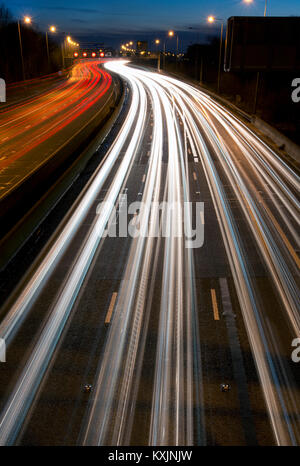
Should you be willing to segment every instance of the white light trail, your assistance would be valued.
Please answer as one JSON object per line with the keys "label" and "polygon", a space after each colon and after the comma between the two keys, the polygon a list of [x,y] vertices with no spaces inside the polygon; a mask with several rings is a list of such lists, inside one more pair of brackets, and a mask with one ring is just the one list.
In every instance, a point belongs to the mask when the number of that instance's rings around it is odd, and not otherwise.
{"label": "white light trail", "polygon": [[[131,85],[132,101],[126,120],[100,168],[85,191],[77,208],[61,231],[58,237],[0,326],[0,336],[9,342],[12,338],[51,276],[112,169],[122,149],[126,150],[105,198],[105,206],[93,223],[63,287],[53,303],[49,317],[28,361],[0,418],[0,445],[13,443],[30,407],[98,247],[106,224],[134,160],[138,157],[145,131],[149,97],[153,108],[153,121],[151,147],[142,200],[147,205],[163,196],[166,201],[179,206],[190,199],[189,163],[199,162],[197,166],[204,172],[216,212],[247,332],[276,441],[280,445],[298,444],[300,440],[299,426],[291,414],[291,406],[297,406],[292,388],[287,396],[280,384],[282,374],[274,363],[270,347],[274,347],[244,248],[238,225],[224,189],[222,177],[226,177],[270,277],[274,284],[285,318],[295,336],[300,336],[300,323],[296,269],[299,260],[295,251],[300,208],[296,193],[299,188],[299,179],[281,159],[241,121],[201,91],[176,79],[127,66],[126,62],[115,61],[106,63],[106,69],[120,74]],[[102,361],[97,375],[82,442],[87,445],[129,444],[147,333],[147,328],[154,292],[154,282],[159,260],[163,265],[150,428],[148,443],[155,445],[190,445],[195,443],[194,393],[201,390],[201,365],[197,327],[197,310],[193,254],[175,234],[183,227],[183,211],[178,208],[168,217],[170,236],[164,240],[141,234],[132,241]],[[156,220],[147,208],[139,217],[141,230]],[[205,418],[200,416],[197,442],[205,444]],[[162,159],[168,155],[166,177],[162,178]],[[286,232],[278,228],[277,215],[286,221]],[[268,203],[257,191],[257,185],[270,195]],[[168,146],[168,154],[163,153],[164,137]],[[192,220],[189,214],[186,220],[191,226]],[[191,149],[188,154],[187,143]]]}

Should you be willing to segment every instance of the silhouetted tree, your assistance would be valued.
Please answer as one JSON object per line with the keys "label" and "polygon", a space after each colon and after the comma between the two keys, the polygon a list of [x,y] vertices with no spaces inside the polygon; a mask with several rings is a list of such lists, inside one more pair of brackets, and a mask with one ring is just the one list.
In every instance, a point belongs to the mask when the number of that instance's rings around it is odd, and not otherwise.
{"label": "silhouetted tree", "polygon": [[7,9],[3,3],[0,6],[0,27],[6,26],[9,22],[11,22],[13,18],[11,13],[8,8]]}
{"label": "silhouetted tree", "polygon": [[[20,24],[21,30],[23,52],[26,80],[56,71],[60,68],[61,64],[60,49],[56,43],[49,36],[49,47],[51,60],[49,67],[46,49],[46,43],[45,34],[31,26],[30,27]],[[12,15],[5,5],[1,3],[0,10],[0,77],[4,78],[7,83],[22,80],[22,68],[20,52],[20,46],[18,32],[18,26]]]}

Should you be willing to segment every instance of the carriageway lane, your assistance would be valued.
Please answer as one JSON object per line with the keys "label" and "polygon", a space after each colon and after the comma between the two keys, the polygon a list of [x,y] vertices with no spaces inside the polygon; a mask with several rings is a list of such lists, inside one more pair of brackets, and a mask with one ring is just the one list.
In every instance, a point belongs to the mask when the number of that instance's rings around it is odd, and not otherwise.
{"label": "carriageway lane", "polygon": [[44,90],[24,101],[7,106],[0,110],[0,199],[8,195],[10,191],[14,189],[26,178],[44,164],[79,131],[83,128],[102,107],[105,103],[104,97],[112,84],[112,77],[100,67],[101,61],[87,61],[77,63],[72,69],[68,78],[52,84],[50,90]]}
{"label": "carriageway lane", "polygon": [[[298,204],[295,196],[298,180],[294,173],[268,148],[239,121],[201,92],[174,79],[131,68],[119,62],[107,63],[108,70],[117,72],[131,84],[132,101],[126,122],[93,181],[98,180],[89,198],[88,191],[81,198],[89,207],[111,174],[105,197],[106,202],[96,219],[93,211],[88,235],[82,230],[82,247],[76,254],[69,252],[75,260],[64,262],[61,291],[49,303],[48,319],[22,373],[16,383],[15,393],[4,407],[0,432],[3,443],[14,442],[53,354],[55,347],[74,304],[83,307],[93,273],[108,240],[100,239],[118,195],[133,188],[137,175],[133,161],[145,162],[146,169],[142,176],[143,189],[136,194],[148,203],[155,200],[179,203],[173,213],[165,219],[170,229],[168,238],[156,238],[140,235],[128,244],[128,256],[123,256],[117,297],[108,334],[104,339],[89,406],[78,442],[86,444],[127,444],[138,435],[136,429],[145,410],[147,425],[146,436],[139,442],[154,444],[191,444],[252,442],[255,435],[230,437],[222,432],[222,424],[231,408],[240,413],[234,431],[238,432],[237,423],[246,430],[250,423],[254,429],[250,406],[255,398],[246,380],[252,369],[245,367],[245,346],[251,350],[258,374],[265,405],[276,443],[289,444],[298,442],[297,398],[299,394],[292,365],[287,362],[287,345],[298,331],[299,316],[295,299],[297,258],[295,254],[295,236]],[[185,241],[175,234],[183,223],[181,205],[185,200],[200,199],[204,194],[211,205],[212,220],[200,218],[211,229],[215,252],[201,256],[201,249],[186,249]],[[51,250],[22,295],[10,311],[10,319],[4,321],[0,330],[11,336],[42,290],[44,283],[69,243],[72,234],[66,229]],[[209,418],[219,400],[210,384],[213,370],[208,371],[203,363],[216,364],[215,349],[210,349],[209,343],[216,342],[217,334],[225,336],[224,347],[219,346],[219,361],[233,367],[218,374],[229,378],[231,370],[236,386],[233,391],[232,402],[218,411],[218,427],[215,433]],[[152,356],[153,376],[147,395],[147,409],[142,409],[141,388],[145,375],[148,348]],[[209,291],[213,316],[225,310],[224,320],[215,318],[215,329],[206,321],[205,302]],[[146,151],[144,139],[150,98],[153,115],[151,141]],[[156,218],[145,209],[139,217],[140,230],[145,229],[148,223],[155,224]],[[74,224],[82,226],[83,212],[81,208]],[[195,218],[187,212],[185,220],[189,226]],[[266,298],[277,305],[271,311],[266,304]],[[208,393],[212,404],[209,415],[207,407]],[[123,146],[126,152],[115,167]],[[205,324],[212,340],[205,336]],[[235,325],[233,312],[238,316]],[[199,191],[193,191],[199,182]],[[155,332],[149,332],[154,323]]]}

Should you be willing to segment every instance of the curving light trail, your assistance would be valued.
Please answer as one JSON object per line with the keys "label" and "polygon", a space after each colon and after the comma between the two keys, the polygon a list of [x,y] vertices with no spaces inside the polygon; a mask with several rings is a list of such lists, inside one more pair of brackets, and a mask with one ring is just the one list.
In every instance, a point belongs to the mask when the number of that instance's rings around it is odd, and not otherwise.
{"label": "curving light trail", "polygon": [[[240,305],[276,442],[280,445],[300,444],[300,422],[295,414],[300,393],[291,386],[285,391],[280,380],[289,381],[281,355],[276,353],[277,365],[272,351],[277,348],[253,278],[236,218],[224,188],[224,176],[235,196],[269,277],[273,283],[283,316],[293,336],[300,336],[298,274],[299,260],[296,250],[298,246],[299,208],[297,197],[299,178],[271,149],[237,118],[201,91],[176,79],[130,67],[122,60],[105,64],[107,70],[120,74],[131,86],[131,101],[129,111],[116,139],[65,225],[0,325],[0,337],[10,342],[45,286],[82,223],[85,216],[123,151],[124,155],[113,176],[102,208],[89,230],[59,293],[53,301],[49,317],[0,417],[0,444],[10,444],[14,442],[25,419],[95,255],[102,243],[104,230],[134,161],[141,150],[146,127],[146,117],[151,105],[153,114],[152,142],[143,198],[145,205],[163,200],[176,206],[169,216],[162,217],[170,230],[167,238],[156,238],[146,233],[149,225],[155,225],[158,219],[147,207],[139,215],[140,235],[132,241],[103,357],[96,378],[91,404],[83,430],[82,443],[88,445],[129,444],[143,359],[156,275],[160,264],[162,272],[154,380],[148,443],[155,445],[178,445],[205,444],[205,417],[201,416],[196,419],[194,406],[201,403],[200,391],[202,386],[200,344],[197,332],[197,309],[193,250],[185,247],[184,239],[179,234],[185,219],[191,230],[192,220],[190,213],[183,219],[182,205],[191,199],[187,147],[189,143],[194,160],[200,160],[214,205]],[[167,175],[162,176],[163,159],[167,155]],[[284,229],[279,226],[280,219],[286,223]],[[262,191],[269,195],[268,201],[261,195]],[[167,154],[163,152],[167,141]]]}
{"label": "curving light trail", "polygon": [[[54,89],[42,93],[37,97],[33,97],[20,104],[10,106],[0,113],[0,172],[2,173],[18,160],[26,157],[28,174],[30,168],[35,169],[36,160],[31,168],[30,152],[44,142],[48,141],[50,147],[49,139],[64,129],[68,130],[69,125],[94,106],[109,89],[112,82],[111,76],[99,67],[100,61],[81,63],[76,64],[67,80],[58,83]],[[50,151],[47,147],[47,156]]]}

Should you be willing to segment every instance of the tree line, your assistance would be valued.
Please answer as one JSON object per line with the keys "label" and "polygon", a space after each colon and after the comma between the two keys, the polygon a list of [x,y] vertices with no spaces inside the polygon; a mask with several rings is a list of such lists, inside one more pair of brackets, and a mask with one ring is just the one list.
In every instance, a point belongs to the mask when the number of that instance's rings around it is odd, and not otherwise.
{"label": "tree line", "polygon": [[[23,54],[25,79],[30,79],[57,71],[62,67],[61,51],[59,45],[48,34],[49,54],[50,59],[48,62],[48,57],[46,43],[46,34],[33,25],[26,25],[20,19],[20,30]],[[22,64],[18,22],[13,15],[5,5],[1,3],[0,8],[0,77],[5,79],[6,83],[21,81],[23,78]]]}

